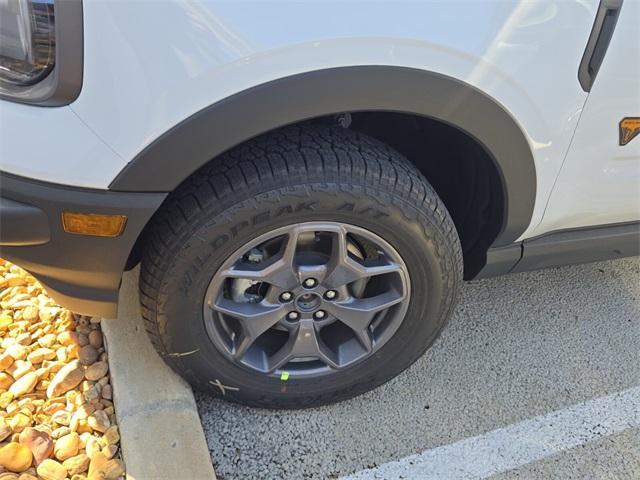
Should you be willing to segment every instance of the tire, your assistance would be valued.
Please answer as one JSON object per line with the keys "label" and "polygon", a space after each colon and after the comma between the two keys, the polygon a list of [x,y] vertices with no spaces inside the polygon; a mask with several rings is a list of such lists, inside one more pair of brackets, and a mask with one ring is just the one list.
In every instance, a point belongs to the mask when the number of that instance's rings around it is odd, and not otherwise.
{"label": "tire", "polygon": [[[226,153],[198,171],[169,196],[148,227],[141,262],[140,289],[142,312],[148,334],[161,357],[194,387],[246,405],[271,408],[301,408],[331,403],[352,397],[381,385],[407,368],[431,346],[445,325],[455,305],[462,276],[462,255],[459,240],[452,220],[434,190],[412,164],[390,147],[360,133],[336,127],[308,124],[289,127],[256,138]],[[402,257],[411,284],[405,312],[395,333],[377,350],[365,359],[342,369],[316,376],[287,377],[261,373],[234,362],[215,345],[205,323],[206,310],[203,305],[210,282],[223,263],[249,240],[288,225],[314,221],[341,222],[361,228],[384,240]]]}

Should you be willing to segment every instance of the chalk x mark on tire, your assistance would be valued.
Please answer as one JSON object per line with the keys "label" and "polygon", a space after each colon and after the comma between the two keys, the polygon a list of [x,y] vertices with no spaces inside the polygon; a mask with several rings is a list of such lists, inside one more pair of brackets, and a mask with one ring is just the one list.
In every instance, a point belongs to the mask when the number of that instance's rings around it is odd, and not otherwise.
{"label": "chalk x mark on tire", "polygon": [[227,386],[222,384],[217,378],[214,383],[214,381],[209,381],[209,383],[219,388],[223,396],[225,396],[227,391],[239,391],[238,387]]}

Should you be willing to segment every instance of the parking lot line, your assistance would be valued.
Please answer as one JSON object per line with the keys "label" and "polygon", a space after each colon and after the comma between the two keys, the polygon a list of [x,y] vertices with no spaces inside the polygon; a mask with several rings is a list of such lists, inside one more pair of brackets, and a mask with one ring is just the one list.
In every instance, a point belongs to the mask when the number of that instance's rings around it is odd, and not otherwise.
{"label": "parking lot line", "polygon": [[640,386],[591,400],[456,442],[438,447],[344,477],[339,480],[386,479],[480,479],[518,467],[584,444],[593,440],[640,426]]}

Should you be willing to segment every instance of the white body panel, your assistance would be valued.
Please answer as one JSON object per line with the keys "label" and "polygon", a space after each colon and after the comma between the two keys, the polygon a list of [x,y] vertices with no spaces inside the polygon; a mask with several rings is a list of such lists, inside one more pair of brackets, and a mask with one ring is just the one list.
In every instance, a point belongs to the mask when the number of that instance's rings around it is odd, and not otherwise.
{"label": "white body panel", "polygon": [[640,116],[640,2],[634,0],[625,3],[610,45],[583,111],[569,152],[555,186],[543,219],[536,232],[633,221],[640,220],[640,137],[623,146],[618,144],[618,122],[626,116]]}
{"label": "white body panel", "polygon": [[29,106],[0,100],[0,170],[26,177],[56,183],[85,187],[104,188],[126,163],[96,135],[87,126],[69,107],[51,108]]}
{"label": "white body panel", "polygon": [[[451,76],[479,88],[506,108],[522,128],[533,151],[537,173],[537,197],[531,225],[521,238],[546,230],[540,222],[587,97],[577,81],[577,70],[598,6],[597,0],[487,1],[442,1],[378,2],[202,2],[170,1],[138,2],[84,1],[84,80],[80,97],[69,107],[46,109],[2,102],[2,170],[47,181],[94,188],[107,188],[119,171],[152,141],[186,118],[205,107],[245,89],[289,75],[334,67],[360,65],[387,65],[419,68]],[[34,142],[33,131],[41,134]]]}

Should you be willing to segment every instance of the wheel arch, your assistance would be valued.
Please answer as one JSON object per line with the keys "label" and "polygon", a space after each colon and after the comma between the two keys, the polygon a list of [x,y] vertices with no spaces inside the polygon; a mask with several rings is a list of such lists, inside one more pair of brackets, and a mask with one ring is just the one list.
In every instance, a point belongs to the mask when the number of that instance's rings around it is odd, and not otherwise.
{"label": "wheel arch", "polygon": [[419,69],[390,66],[356,66],[325,69],[289,76],[242,91],[199,111],[170,129],[142,150],[119,174],[108,187],[113,191],[170,192],[196,170],[227,150],[263,133],[294,123],[318,117],[346,112],[386,111],[424,116],[447,124],[461,130],[477,141],[491,157],[499,172],[504,194],[503,225],[492,246],[506,246],[517,240],[529,225],[534,207],[536,188],[536,170],[533,156],[525,134],[507,110],[495,100],[473,86],[451,77]]}

